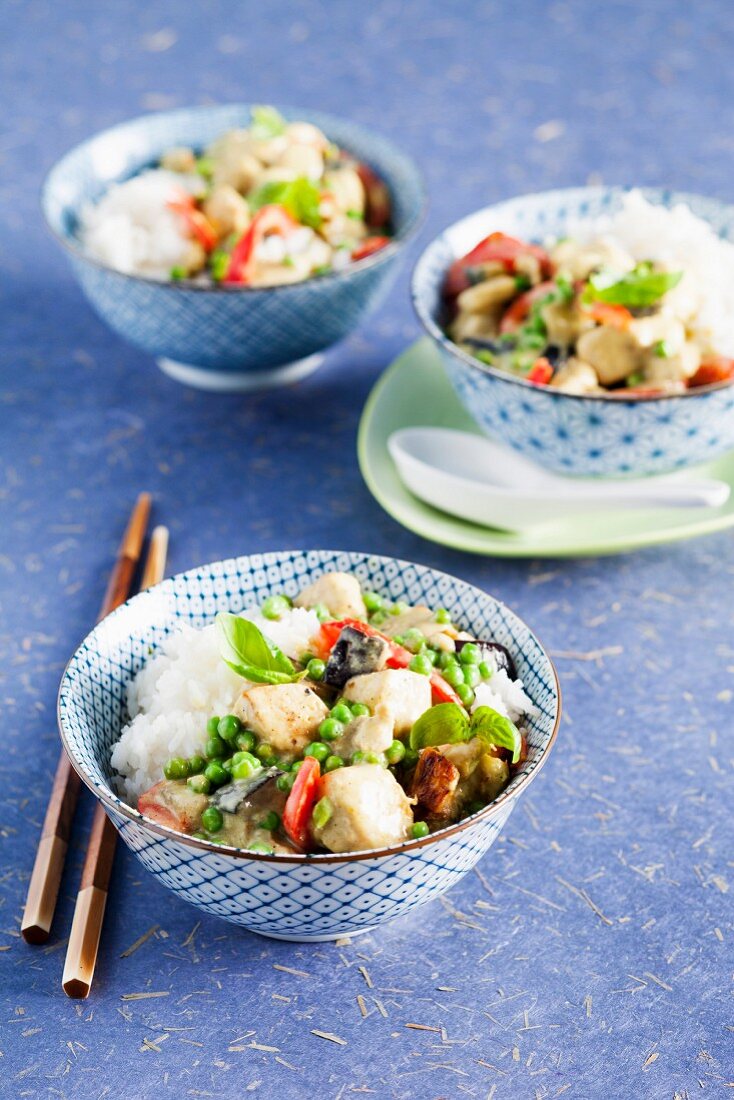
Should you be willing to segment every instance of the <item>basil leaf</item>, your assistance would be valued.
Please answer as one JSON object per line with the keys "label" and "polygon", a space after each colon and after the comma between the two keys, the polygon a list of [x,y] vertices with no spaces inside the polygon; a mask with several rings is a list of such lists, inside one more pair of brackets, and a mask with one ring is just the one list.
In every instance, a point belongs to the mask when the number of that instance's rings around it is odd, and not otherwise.
{"label": "basil leaf", "polygon": [[468,741],[470,734],[470,728],[467,716],[459,705],[450,702],[435,705],[421,715],[412,727],[409,742],[411,748],[416,750],[431,746]]}
{"label": "basil leaf", "polygon": [[261,105],[252,107],[251,116],[251,132],[256,141],[265,141],[283,134],[286,128],[286,122],[277,110],[273,106]]}
{"label": "basil leaf", "polygon": [[260,186],[248,199],[248,204],[253,213],[265,205],[276,204],[283,206],[292,217],[302,224],[317,230],[323,222],[319,210],[321,195],[318,185],[304,176],[291,181],[270,181]]}
{"label": "basil leaf", "polygon": [[281,684],[290,683],[301,679],[306,675],[305,671],[301,673],[293,674],[264,669],[231,661],[224,657],[224,661],[233,671],[245,679],[253,683],[272,684]]}
{"label": "basil leaf", "polygon": [[283,679],[261,680],[256,682],[289,682],[297,678],[292,662],[275,644],[264,636],[255,624],[236,615],[222,612],[218,614],[216,620],[220,632],[221,654],[226,663],[245,678],[253,679],[252,672],[276,674]]}
{"label": "basil leaf", "polygon": [[600,301],[632,308],[644,308],[655,304],[667,292],[677,286],[683,276],[683,272],[652,271],[649,264],[641,263],[631,271],[620,277],[608,272],[600,272],[592,275],[584,291],[583,298],[585,302]]}
{"label": "basil leaf", "polygon": [[521,733],[511,720],[501,715],[495,710],[487,706],[480,706],[473,712],[471,720],[471,736],[476,736],[491,744],[508,749],[512,752],[512,763],[519,761],[522,745]]}

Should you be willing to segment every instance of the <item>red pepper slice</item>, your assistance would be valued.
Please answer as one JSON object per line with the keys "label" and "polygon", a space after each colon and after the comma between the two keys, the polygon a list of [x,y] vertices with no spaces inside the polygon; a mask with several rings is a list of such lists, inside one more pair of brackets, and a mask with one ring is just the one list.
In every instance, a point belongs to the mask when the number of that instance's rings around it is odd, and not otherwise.
{"label": "red pepper slice", "polygon": [[196,207],[193,196],[181,190],[174,199],[168,201],[167,206],[184,220],[189,233],[200,242],[207,253],[215,247],[217,238],[214,228],[203,213]]}
{"label": "red pepper slice", "polygon": [[320,763],[313,757],[305,757],[303,762],[297,773],[293,786],[289,794],[283,811],[282,822],[286,834],[300,849],[307,850],[310,845],[310,835],[309,826],[312,810],[317,800],[320,777]]}
{"label": "red pepper slice", "polygon": [[588,313],[599,325],[607,325],[624,331],[628,329],[633,319],[632,313],[624,306],[616,304],[601,302],[594,302],[586,307]]}
{"label": "red pepper slice", "polygon": [[382,249],[390,242],[390,238],[386,236],[372,236],[366,238],[358,244],[352,252],[351,257],[354,261],[362,259]]}
{"label": "red pepper slice", "polygon": [[734,359],[718,356],[712,356],[702,361],[696,373],[689,379],[687,384],[689,388],[694,388],[734,379]]}
{"label": "red pepper slice", "polygon": [[549,383],[553,376],[553,368],[549,361],[546,357],[538,357],[526,377],[526,380],[534,384],[545,385]]}
{"label": "red pepper slice", "polygon": [[[339,621],[323,623],[318,636],[313,640],[312,647],[322,659],[327,659],[343,628],[349,626],[367,635],[381,638],[389,644],[390,650],[386,663],[388,668],[408,668],[413,655],[410,651],[396,643],[389,637],[363,621],[354,619],[346,619]],[[438,702],[453,702],[463,705],[457,693],[439,673],[435,671],[429,677],[434,698]]]}
{"label": "red pepper slice", "polygon": [[262,207],[254,217],[250,225],[233,249],[223,282],[229,283],[248,284],[251,278],[255,262],[255,250],[266,235],[276,234],[286,237],[299,228],[299,224],[284,207],[278,204],[271,204]]}
{"label": "red pepper slice", "polygon": [[506,333],[513,332],[521,326],[528,316],[534,303],[547,295],[554,290],[554,283],[550,281],[545,281],[519,295],[512,303],[503,315],[500,325],[500,333]]}
{"label": "red pepper slice", "polygon": [[514,273],[516,269],[516,262],[519,256],[530,254],[539,261],[541,272],[546,278],[553,273],[553,264],[547,252],[539,246],[524,242],[500,232],[493,232],[463,257],[455,261],[449,269],[444,285],[444,293],[449,297],[454,297],[469,286],[470,282],[466,269],[490,262],[500,263],[508,273]]}

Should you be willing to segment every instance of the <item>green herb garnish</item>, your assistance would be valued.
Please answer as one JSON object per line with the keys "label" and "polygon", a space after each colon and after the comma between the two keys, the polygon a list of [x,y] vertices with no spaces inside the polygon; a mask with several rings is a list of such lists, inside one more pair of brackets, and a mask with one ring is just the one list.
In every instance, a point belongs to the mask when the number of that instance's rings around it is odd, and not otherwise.
{"label": "green herb garnish", "polygon": [[351,219],[357,221],[363,221],[363,214],[357,210],[351,209],[346,211],[346,216]]}
{"label": "green herb garnish", "polygon": [[601,272],[591,275],[583,294],[584,303],[599,301],[631,308],[645,308],[653,305],[680,282],[684,272],[671,272],[655,271],[649,262],[639,263],[632,271],[620,276],[611,272]]}
{"label": "green herb garnish", "polygon": [[220,633],[220,652],[225,663],[240,676],[252,682],[271,684],[280,684],[298,681],[305,676],[305,672],[297,672],[289,658],[251,622],[236,615],[222,612],[217,615],[216,620]]}
{"label": "green herb garnish", "polygon": [[169,274],[171,280],[178,281],[187,278],[187,272],[185,268],[177,265],[171,268]]}
{"label": "green herb garnish", "polygon": [[507,748],[512,754],[512,762],[516,763],[520,758],[522,739],[520,732],[513,722],[490,707],[480,706],[469,718],[461,706],[455,703],[442,703],[431,708],[422,715],[412,727],[409,741],[411,749],[418,750],[431,746],[466,742],[476,736],[489,744]]}
{"label": "green herb garnish", "polygon": [[653,346],[653,352],[656,357],[663,358],[669,358],[672,354],[669,342],[663,339],[656,342]]}
{"label": "green herb garnish", "polygon": [[252,107],[251,116],[251,132],[254,139],[260,141],[265,141],[281,135],[286,131],[286,121],[274,107],[265,105]]}
{"label": "green herb garnish", "polygon": [[257,189],[248,199],[249,208],[254,212],[266,205],[276,204],[282,206],[301,224],[317,229],[322,225],[322,219],[319,209],[321,198],[320,190],[316,184],[306,177],[299,177],[292,181],[269,181]]}

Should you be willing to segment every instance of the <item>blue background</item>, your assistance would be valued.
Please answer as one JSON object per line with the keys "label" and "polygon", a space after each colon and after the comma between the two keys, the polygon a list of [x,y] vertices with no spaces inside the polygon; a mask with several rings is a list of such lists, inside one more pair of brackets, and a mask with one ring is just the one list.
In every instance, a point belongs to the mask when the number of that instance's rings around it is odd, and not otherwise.
{"label": "blue background", "polygon": [[[380,371],[418,333],[407,298],[407,266],[391,302],[299,388],[247,397],[212,396],[181,388],[107,331],[88,308],[37,213],[42,174],[72,143],[140,111],[194,103],[277,99],[347,115],[383,130],[417,159],[426,174],[432,206],[421,240],[483,203],[524,191],[592,181],[663,184],[729,198],[734,147],[734,19],[727,3],[395,3],[104,3],[5,2],[0,19],[0,334],[0,690],[2,701],[0,900],[1,1093],[20,1096],[387,1097],[679,1097],[730,1095],[734,1074],[734,1015],[732,1009],[734,850],[731,720],[734,661],[731,534],[602,561],[506,562],[467,557],[423,542],[396,526],[368,496],[355,463],[355,435],[361,406]],[[83,797],[53,937],[45,949],[24,946],[17,929],[58,748],[53,703],[63,663],[96,614],[119,536],[136,491],[155,492],[155,519],[170,525],[172,571],[231,554],[281,547],[339,546],[393,553],[444,568],[491,590],[528,620],[558,659],[567,712],[555,753],[487,858],[448,898],[349,946],[274,944],[200,916],[153,882],[125,851],[118,854],[95,986],[87,1003],[66,1000],[59,981],[91,803]],[[127,958],[121,953],[153,927],[147,941]],[[323,1041],[311,1029],[334,1032],[345,1045]]]}

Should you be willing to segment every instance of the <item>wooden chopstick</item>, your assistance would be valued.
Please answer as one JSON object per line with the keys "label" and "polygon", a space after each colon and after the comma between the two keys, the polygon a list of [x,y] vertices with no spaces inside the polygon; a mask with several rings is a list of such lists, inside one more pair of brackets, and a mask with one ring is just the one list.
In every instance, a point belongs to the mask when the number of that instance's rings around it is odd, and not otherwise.
{"label": "wooden chopstick", "polygon": [[[81,879],[66,956],[62,982],[63,989],[70,998],[86,998],[90,991],[96,964],[117,839],[117,830],[105,812],[102,803],[97,802]],[[141,584],[141,590],[160,582],[164,577],[168,543],[168,530],[160,525],[153,530]]]}
{"label": "wooden chopstick", "polygon": [[[66,753],[62,750],[57,767],[29,886],[20,932],[29,944],[42,944],[48,940],[57,900],[60,882],[69,842],[72,823],[81,781],[70,763]],[[99,621],[127,599],[139,559],[150,513],[151,499],[149,493],[141,493],[130,516],[109,581],[99,616]]]}

